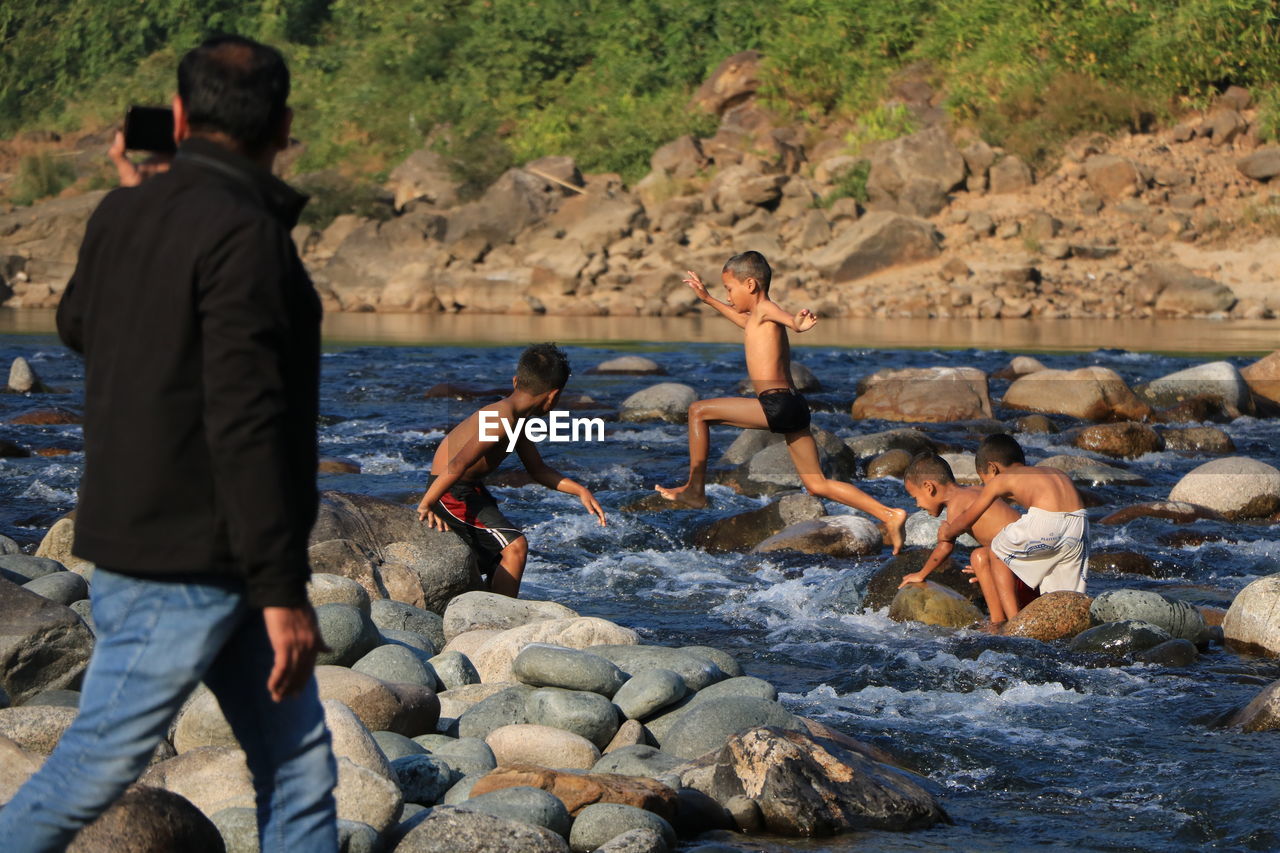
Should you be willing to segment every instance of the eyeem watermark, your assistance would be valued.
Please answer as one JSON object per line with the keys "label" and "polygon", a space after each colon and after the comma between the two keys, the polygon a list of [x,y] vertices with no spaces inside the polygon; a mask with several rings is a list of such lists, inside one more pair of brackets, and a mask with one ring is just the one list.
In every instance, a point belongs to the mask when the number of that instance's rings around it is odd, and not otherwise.
{"label": "eyeem watermark", "polygon": [[507,452],[513,452],[521,436],[534,443],[546,441],[561,443],[584,441],[604,441],[605,425],[602,418],[574,418],[565,410],[552,410],[546,419],[518,418],[513,425],[497,411],[483,410],[479,413],[479,437],[481,441],[499,441],[505,433],[508,440]]}

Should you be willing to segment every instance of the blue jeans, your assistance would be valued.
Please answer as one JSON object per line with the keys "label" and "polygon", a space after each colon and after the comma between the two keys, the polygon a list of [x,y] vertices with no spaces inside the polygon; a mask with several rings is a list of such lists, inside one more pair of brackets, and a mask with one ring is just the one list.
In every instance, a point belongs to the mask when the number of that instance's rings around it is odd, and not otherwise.
{"label": "blue jeans", "polygon": [[336,767],[314,677],[302,693],[276,704],[265,687],[275,657],[259,610],[247,607],[242,583],[193,576],[164,581],[139,579],[98,568],[92,577],[92,610],[98,638],[84,681],[79,714],[44,765],[0,812],[0,844],[7,853],[40,853],[64,850],[81,827],[93,821],[140,775],[185,699],[202,678],[215,695],[244,751],[254,780],[262,851],[335,853],[338,849],[333,788],[336,783]]}

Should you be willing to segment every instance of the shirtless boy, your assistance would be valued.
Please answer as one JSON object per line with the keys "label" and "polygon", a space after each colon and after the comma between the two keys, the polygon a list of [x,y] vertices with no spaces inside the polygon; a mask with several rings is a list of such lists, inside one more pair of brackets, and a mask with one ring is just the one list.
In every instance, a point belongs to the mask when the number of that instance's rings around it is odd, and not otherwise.
{"label": "shirtless boy", "polygon": [[[1009,498],[1027,509],[1027,514],[998,532],[991,541],[990,551],[1024,583],[1042,593],[1066,590],[1084,593],[1086,587],[1089,525],[1083,502],[1071,479],[1056,468],[1027,466],[1021,447],[1011,436],[999,434],[984,438],[977,453],[976,468],[984,486],[979,496],[963,511],[943,524],[938,539],[952,541],[968,528],[1000,498]],[[1005,616],[1012,617],[1016,612],[1005,605]]]}
{"label": "shirtless boy", "polygon": [[[981,545],[971,553],[968,572],[973,574],[982,591],[990,616],[991,626],[997,627],[1019,609],[1030,590],[1017,579],[1003,562],[991,553],[990,547],[993,540],[1001,530],[1018,520],[1019,514],[1002,499],[996,498],[967,530]],[[952,470],[946,460],[934,453],[921,453],[914,458],[904,474],[904,484],[907,491],[915,500],[918,507],[936,518],[945,508],[948,518],[958,518],[981,494],[980,488],[960,486],[955,480]],[[920,571],[905,575],[899,587],[922,582],[952,554],[955,544],[953,540],[940,538]]]}
{"label": "shirtless boy", "polygon": [[735,255],[725,263],[721,277],[729,301],[723,302],[712,297],[698,275],[690,270],[685,281],[702,300],[744,330],[747,367],[757,398],[717,398],[693,402],[688,411],[690,466],[688,480],[682,487],[655,487],[665,498],[692,507],[706,507],[705,478],[709,446],[709,425],[722,424],[751,429],[765,429],[783,435],[805,490],[818,497],[831,499],[870,514],[884,523],[895,555],[901,548],[907,512],[885,506],[851,484],[827,479],[821,471],[817,447],[810,431],[810,412],[805,399],[793,386],[790,376],[790,351],[787,331],[804,332],[813,327],[818,319],[806,308],[792,315],[768,298],[772,270],[763,255],[753,251]]}
{"label": "shirtless boy", "polygon": [[[508,430],[518,430],[521,419],[539,416],[553,410],[570,373],[567,356],[552,344],[540,344],[528,347],[520,357],[511,395],[474,413],[445,436],[434,456],[427,491],[418,507],[418,518],[440,531],[450,529],[457,533],[478,557],[482,574],[490,577],[490,591],[517,598],[528,552],[528,543],[522,532],[505,518],[481,480],[497,468],[509,453]],[[589,490],[546,465],[534,444],[521,429],[514,449],[531,477],[545,487],[576,496],[603,527],[606,522],[602,509]]]}

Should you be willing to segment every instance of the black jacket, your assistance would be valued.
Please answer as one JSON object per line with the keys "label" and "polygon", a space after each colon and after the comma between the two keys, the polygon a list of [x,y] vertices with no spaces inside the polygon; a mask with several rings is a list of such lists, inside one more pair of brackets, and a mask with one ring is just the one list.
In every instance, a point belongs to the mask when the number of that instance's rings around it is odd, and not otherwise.
{"label": "black jacket", "polygon": [[289,234],[306,199],[256,165],[209,140],[185,140],[169,172],[108,194],[89,220],[75,272],[57,311],[61,340],[85,357],[85,462],[76,517],[74,554],[106,568],[135,576],[238,575],[247,579],[249,602],[257,607],[305,604],[308,536],[317,512],[316,475],[320,304]]}

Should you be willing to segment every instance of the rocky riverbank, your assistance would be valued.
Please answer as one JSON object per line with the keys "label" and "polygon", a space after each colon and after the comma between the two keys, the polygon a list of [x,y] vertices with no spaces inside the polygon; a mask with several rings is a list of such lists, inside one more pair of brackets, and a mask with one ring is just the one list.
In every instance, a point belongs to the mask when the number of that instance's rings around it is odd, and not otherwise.
{"label": "rocky riverbank", "polygon": [[[923,81],[902,78],[883,107],[905,117],[915,132],[897,139],[868,141],[864,126],[786,124],[757,101],[759,55],[748,52],[727,59],[689,105],[720,117],[718,132],[707,138],[682,137],[653,152],[650,174],[628,188],[616,174],[582,174],[570,156],[548,157],[509,171],[477,198],[464,201],[446,159],[426,148],[391,171],[379,216],[342,215],[321,230],[300,226],[294,236],[329,310],[591,315],[681,315],[705,311],[679,279],[686,268],[711,274],[734,252],[759,249],[776,265],[774,295],[786,304],[807,305],[823,316],[1025,318],[1172,316],[1270,318],[1280,312],[1280,284],[1273,273],[1280,261],[1280,211],[1267,183],[1280,171],[1280,148],[1260,144],[1250,93],[1229,89],[1211,109],[1171,128],[1119,137],[1085,135],[1072,140],[1059,161],[1037,169],[948,123],[937,91]],[[0,214],[0,298],[10,307],[52,307],[66,285],[84,222],[102,194],[90,193]]]}

